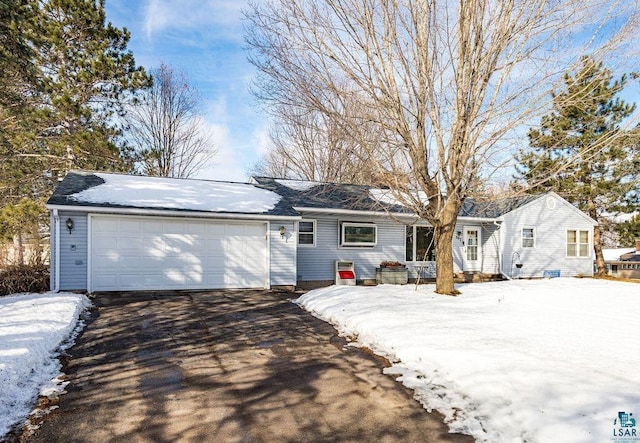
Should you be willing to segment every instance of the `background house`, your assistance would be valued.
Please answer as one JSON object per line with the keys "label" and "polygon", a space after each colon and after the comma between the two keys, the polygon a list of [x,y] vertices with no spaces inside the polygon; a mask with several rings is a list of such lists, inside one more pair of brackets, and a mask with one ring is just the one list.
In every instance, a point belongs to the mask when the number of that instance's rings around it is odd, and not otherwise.
{"label": "background house", "polygon": [[607,250],[605,254],[605,262],[607,266],[607,271],[609,275],[621,278],[640,279],[640,239],[635,239],[635,250],[632,248],[619,248]]}
{"label": "background house", "polygon": [[[268,288],[275,286],[324,285],[334,283],[336,260],[354,261],[358,281],[375,281],[375,270],[383,260],[406,263],[411,279],[435,277],[433,229],[405,208],[393,202],[384,190],[364,186],[255,177],[248,183],[237,183],[146,177],[75,171],[68,174],[46,204],[51,212],[51,287],[56,290],[86,290],[91,291],[173,289]],[[557,275],[593,275],[593,221],[553,192],[540,196],[528,196],[485,203],[466,200],[459,214],[453,245],[455,272],[468,277],[487,274],[508,277],[541,277],[550,271]]]}

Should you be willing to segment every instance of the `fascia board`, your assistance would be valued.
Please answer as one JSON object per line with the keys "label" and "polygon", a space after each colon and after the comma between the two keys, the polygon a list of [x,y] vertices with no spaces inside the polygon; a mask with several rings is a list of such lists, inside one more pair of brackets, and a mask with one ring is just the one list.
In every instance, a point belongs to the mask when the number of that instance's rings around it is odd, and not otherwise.
{"label": "fascia board", "polygon": [[56,209],[58,210],[104,214],[138,215],[159,216],[186,217],[220,219],[264,220],[301,220],[302,216],[287,216],[256,214],[234,213],[222,213],[195,211],[181,211],[152,209],[132,208],[98,207],[96,206],[46,205],[47,209],[52,210]]}

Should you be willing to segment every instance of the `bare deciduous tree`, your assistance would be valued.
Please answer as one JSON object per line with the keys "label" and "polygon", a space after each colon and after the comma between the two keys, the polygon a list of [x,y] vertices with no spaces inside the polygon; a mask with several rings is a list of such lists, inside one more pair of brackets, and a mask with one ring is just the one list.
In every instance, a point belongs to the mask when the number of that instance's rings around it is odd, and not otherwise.
{"label": "bare deciduous tree", "polygon": [[152,71],[153,85],[143,93],[139,100],[128,109],[127,117],[130,139],[138,154],[142,172],[147,175],[168,177],[187,178],[196,173],[210,161],[216,153],[210,135],[203,131],[203,118],[198,114],[199,98],[197,92],[189,83],[185,75],[181,73],[177,73],[169,66],[161,64],[159,68]]}
{"label": "bare deciduous tree", "polygon": [[367,183],[370,178],[362,164],[367,151],[361,147],[330,119],[317,111],[301,112],[299,108],[281,106],[276,114],[276,119],[270,133],[271,149],[251,172],[266,176],[337,183]]}
{"label": "bare deciduous tree", "polygon": [[510,161],[514,142],[527,133],[521,128],[547,109],[554,86],[586,51],[597,58],[623,44],[626,33],[637,28],[636,6],[625,1],[583,0],[311,0],[273,0],[252,4],[247,16],[251,24],[247,39],[253,50],[252,60],[261,74],[258,86],[259,97],[268,104],[318,111],[365,150],[374,183],[388,187],[390,194],[434,227],[436,247],[436,293],[454,294],[452,243],[458,211],[464,198],[472,194],[480,182]]}

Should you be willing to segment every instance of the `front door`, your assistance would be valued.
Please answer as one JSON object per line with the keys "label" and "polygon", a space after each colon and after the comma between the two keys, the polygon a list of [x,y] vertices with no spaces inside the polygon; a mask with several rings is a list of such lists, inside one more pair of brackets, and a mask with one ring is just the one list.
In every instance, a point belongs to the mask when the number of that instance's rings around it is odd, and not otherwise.
{"label": "front door", "polygon": [[481,232],[479,227],[465,227],[464,230],[464,271],[481,271],[481,250],[480,246],[481,242]]}

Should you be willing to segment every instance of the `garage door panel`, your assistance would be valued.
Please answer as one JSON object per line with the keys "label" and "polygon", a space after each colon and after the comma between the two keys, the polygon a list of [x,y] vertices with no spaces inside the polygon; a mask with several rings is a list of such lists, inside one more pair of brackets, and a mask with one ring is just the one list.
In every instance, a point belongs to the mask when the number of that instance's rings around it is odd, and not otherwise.
{"label": "garage door panel", "polygon": [[101,216],[93,215],[92,220],[91,249],[91,290],[176,289],[255,288],[264,287],[267,279],[267,255],[266,224],[258,222],[237,223],[233,222],[165,219],[133,216]]}
{"label": "garage door panel", "polygon": [[123,274],[125,273],[118,275],[118,285],[124,288],[131,289],[144,289],[142,282],[138,273],[131,273]]}
{"label": "garage door panel", "polygon": [[205,249],[208,251],[222,250],[224,246],[223,240],[221,239],[208,239],[204,241]]}
{"label": "garage door panel", "polygon": [[92,228],[97,232],[101,234],[114,233],[118,233],[118,224],[112,219],[93,219],[92,222]]}
{"label": "garage door panel", "polygon": [[161,287],[164,282],[164,275],[159,272],[157,273],[143,273],[141,281],[143,287],[151,289]]}
{"label": "garage door panel", "polygon": [[94,240],[94,248],[96,248],[101,251],[103,251],[108,250],[114,246],[114,239],[110,237],[95,237]]}
{"label": "garage door panel", "polygon": [[224,237],[226,228],[227,227],[223,224],[217,224],[211,223],[213,224],[207,224],[206,227],[206,232],[209,237],[214,238],[220,238]]}
{"label": "garage door panel", "polygon": [[145,234],[150,233],[156,235],[159,233],[163,233],[164,222],[150,219],[145,219],[143,224],[142,229]]}
{"label": "garage door panel", "polygon": [[185,234],[196,235],[200,236],[205,235],[207,231],[206,226],[206,225],[202,223],[198,223],[192,222],[191,223],[187,223],[185,226]]}
{"label": "garage door panel", "polygon": [[[128,237],[123,237],[117,240],[117,248],[121,251],[138,251],[144,247],[145,243],[143,238],[139,237],[132,237],[126,236]],[[113,248],[113,240],[111,246]],[[109,246],[106,247],[109,248]]]}
{"label": "garage door panel", "polygon": [[122,234],[124,233],[139,234],[142,232],[142,220],[129,219],[131,220],[120,220],[119,225],[118,232]]}
{"label": "garage door panel", "polygon": [[116,252],[111,254],[99,255],[94,256],[93,261],[94,268],[101,270],[108,270],[112,268],[117,268],[120,257]]}
{"label": "garage door panel", "polygon": [[94,284],[98,287],[113,287],[117,286],[117,276],[112,274],[113,275],[103,275],[97,274],[99,275],[94,275],[93,280],[94,278]]}
{"label": "garage door panel", "polygon": [[141,261],[141,257],[137,256],[132,256],[124,255],[119,259],[118,265],[120,269],[127,269],[136,270],[140,269]]}
{"label": "garage door panel", "polygon": [[184,234],[185,232],[185,224],[184,222],[172,221],[168,221],[164,223],[164,233],[167,234]]}

